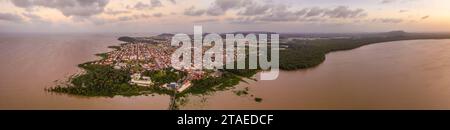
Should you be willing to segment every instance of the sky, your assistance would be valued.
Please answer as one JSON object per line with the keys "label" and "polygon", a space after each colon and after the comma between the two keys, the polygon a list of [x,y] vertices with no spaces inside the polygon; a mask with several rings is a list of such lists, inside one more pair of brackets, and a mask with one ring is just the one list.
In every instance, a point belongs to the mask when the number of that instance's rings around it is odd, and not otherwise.
{"label": "sky", "polygon": [[181,32],[188,33],[193,31],[193,25],[202,25],[205,32],[218,32],[216,33],[243,31],[267,31],[285,33],[305,32],[310,33],[340,33],[363,32],[382,32],[396,30],[402,30],[410,32],[450,32],[450,0],[445,0],[0,0],[0,32],[123,32],[174,33]]}

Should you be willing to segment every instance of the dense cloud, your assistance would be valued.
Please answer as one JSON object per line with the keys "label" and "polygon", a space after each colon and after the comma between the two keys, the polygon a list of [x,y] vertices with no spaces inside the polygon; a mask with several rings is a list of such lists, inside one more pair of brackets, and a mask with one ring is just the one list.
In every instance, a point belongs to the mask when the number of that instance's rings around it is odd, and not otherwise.
{"label": "dense cloud", "polygon": [[261,21],[294,21],[300,18],[300,16],[295,13],[288,10],[286,6],[281,5],[279,6],[273,7],[269,12],[261,16],[256,16],[254,20]]}
{"label": "dense cloud", "polygon": [[151,0],[151,2],[150,2],[153,8],[154,7],[161,7],[162,5],[162,3],[158,0]]}
{"label": "dense cloud", "polygon": [[3,21],[18,22],[22,22],[23,20],[23,18],[17,15],[8,13],[0,13],[0,20]]}
{"label": "dense cloud", "polygon": [[185,8],[184,15],[191,16],[198,16],[202,15],[206,13],[206,10],[196,10],[194,6],[191,7],[186,9]]}
{"label": "dense cloud", "polygon": [[352,10],[345,6],[339,6],[334,9],[330,10],[326,10],[328,11],[324,12],[324,15],[329,17],[332,18],[351,18],[362,17],[368,14],[365,14],[363,9],[358,9]]}
{"label": "dense cloud", "polygon": [[232,10],[236,10],[237,12],[235,18],[226,19],[232,23],[245,23],[268,22],[278,22],[301,21],[320,21],[320,19],[341,19],[358,18],[367,16],[367,13],[362,9],[351,9],[346,6],[339,6],[331,8],[325,8],[315,7],[305,8],[298,10],[290,8],[290,6],[286,5],[274,4],[261,2],[257,2],[252,0],[215,0],[210,8],[204,9],[197,9],[193,6],[184,10],[184,15],[191,16],[200,16],[205,14],[211,16],[217,16],[224,15],[227,11]]}
{"label": "dense cloud", "polygon": [[381,18],[377,19],[373,19],[372,22],[387,23],[394,24],[403,22],[403,19],[393,18]]}
{"label": "dense cloud", "polygon": [[149,3],[143,2],[138,2],[138,3],[134,5],[134,9],[142,10],[143,9],[152,9],[157,7],[161,7],[163,6],[162,3],[158,0],[150,0],[150,2]]}
{"label": "dense cloud", "polygon": [[[192,16],[199,16],[205,14],[209,15],[210,16],[217,16],[224,15],[228,10],[233,9],[238,9],[243,7],[247,5],[249,5],[254,1],[250,0],[215,0],[212,5],[208,8],[204,10],[203,9],[197,10],[195,10],[195,7],[191,7],[185,10],[184,13],[185,15]],[[251,13],[253,12],[249,12],[247,13]]]}
{"label": "dense cloud", "polygon": [[110,15],[116,15],[123,14],[132,13],[130,11],[126,10],[115,10],[109,9],[107,10],[103,13]]}
{"label": "dense cloud", "polygon": [[314,8],[306,9],[310,11],[307,11],[306,16],[307,17],[311,17],[318,16],[325,12],[327,10],[316,7],[312,7]]}
{"label": "dense cloud", "polygon": [[141,2],[139,2],[133,6],[135,7],[133,8],[138,9],[144,9],[149,8],[152,6],[150,4],[146,4]]}
{"label": "dense cloud", "polygon": [[109,0],[13,0],[11,1],[15,6],[23,8],[32,8],[38,6],[42,7],[53,8],[58,10],[62,12],[62,14],[69,17],[70,16],[81,16],[83,17],[95,15],[103,12],[104,11],[104,7],[108,4]]}
{"label": "dense cloud", "polygon": [[290,10],[288,6],[282,5],[276,5],[278,6],[273,6],[268,9],[263,12],[265,13],[258,14],[241,16],[240,18],[236,18],[232,19],[231,23],[242,23],[261,22],[284,22],[297,21],[312,22],[323,21],[327,19],[342,19],[359,18],[367,16],[367,13],[362,9],[351,9],[345,6],[340,6],[333,8],[327,9],[329,8],[322,8],[316,7],[308,8],[304,8],[300,10]]}
{"label": "dense cloud", "polygon": [[252,16],[253,15],[260,15],[266,13],[270,8],[270,6],[266,5],[252,5],[254,6],[249,6],[246,8],[245,9],[245,10],[238,13],[238,15]]}
{"label": "dense cloud", "polygon": [[255,18],[247,17],[238,17],[236,18],[229,18],[226,20],[230,23],[235,24],[255,24],[260,22],[254,19]]}
{"label": "dense cloud", "polygon": [[243,7],[252,3],[252,0],[216,0],[213,4],[206,12],[209,15],[213,16],[217,16],[225,14],[228,10],[233,9],[237,9]]}

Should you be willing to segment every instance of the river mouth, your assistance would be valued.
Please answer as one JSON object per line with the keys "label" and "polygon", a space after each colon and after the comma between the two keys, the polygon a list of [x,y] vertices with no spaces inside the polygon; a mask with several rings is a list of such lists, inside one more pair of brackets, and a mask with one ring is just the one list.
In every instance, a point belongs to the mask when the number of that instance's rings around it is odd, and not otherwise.
{"label": "river mouth", "polygon": [[411,40],[409,41],[401,41],[380,43],[364,46],[353,50],[334,52],[327,54],[325,62],[314,68],[295,71],[281,71],[279,78],[272,81],[248,81],[248,83],[242,83],[236,88],[250,88],[249,93],[255,97],[260,97],[264,100],[259,103],[254,101],[252,96],[248,95],[244,96],[237,96],[232,91],[218,92],[213,95],[201,97],[191,97],[191,103],[181,108],[184,109],[301,109],[450,109],[450,74],[450,40]]}
{"label": "river mouth", "polygon": [[[373,44],[347,51],[334,52],[327,54],[326,59],[323,63],[316,67],[309,69],[294,71],[281,71],[278,79],[271,81],[259,81],[247,80],[247,83],[242,82],[233,90],[223,91],[216,92],[206,96],[189,96],[180,109],[450,109],[450,62],[450,40],[412,40]],[[98,59],[94,54],[110,51],[106,47],[119,44],[116,40],[119,35],[97,35],[93,36],[85,35],[70,35],[51,36],[3,37],[0,43],[0,60],[4,61],[0,70],[0,109],[167,109],[171,98],[166,95],[152,95],[132,97],[117,96],[112,98],[89,98],[59,94],[46,93],[44,89],[53,85],[55,80],[63,80],[69,76],[80,71],[77,64]],[[238,97],[234,90],[242,90],[242,89],[249,88],[249,93]],[[262,98],[261,102],[256,102],[255,98]]]}

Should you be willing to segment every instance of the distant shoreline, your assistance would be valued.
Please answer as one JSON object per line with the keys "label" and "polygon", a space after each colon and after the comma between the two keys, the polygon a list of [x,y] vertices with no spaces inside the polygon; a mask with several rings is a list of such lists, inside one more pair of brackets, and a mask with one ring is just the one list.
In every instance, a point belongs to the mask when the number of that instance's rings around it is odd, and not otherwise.
{"label": "distant shoreline", "polygon": [[[130,80],[130,69],[120,70],[115,69],[111,66],[90,64],[100,60],[95,60],[81,64],[78,66],[87,72],[72,77],[67,84],[59,85],[46,89],[46,91],[60,93],[64,93],[72,95],[77,95],[95,97],[113,97],[117,95],[126,96],[131,96],[161,94],[173,95],[173,92],[156,86],[144,87],[127,84]],[[419,36],[415,35],[413,36],[374,37],[343,39],[325,39],[308,41],[302,40],[296,40],[286,43],[289,47],[286,49],[280,51],[280,69],[283,71],[291,71],[309,69],[317,66],[324,62],[328,53],[355,49],[366,45],[396,41],[413,40],[444,39],[450,39],[450,35],[421,35]],[[176,96],[181,98],[186,95],[202,95],[217,91],[229,90],[230,89],[241,82],[243,78],[250,78],[257,74],[261,70],[253,70],[246,69],[242,70],[222,70],[224,75],[221,77],[209,77],[202,79],[193,81],[193,86],[186,90],[185,92],[179,93]],[[94,55],[101,57],[101,60],[105,59],[111,51]],[[125,44],[124,43],[113,46],[107,46],[112,49],[117,50]],[[238,95],[246,92],[236,91]]]}
{"label": "distant shoreline", "polygon": [[429,40],[450,39],[450,35],[426,35],[428,34],[420,35],[409,35],[405,34],[407,35],[388,37],[371,37],[355,39],[336,39],[314,40],[310,41],[300,40],[295,40],[287,43],[290,47],[286,50],[280,51],[280,69],[287,71],[306,69],[314,67],[319,65],[324,62],[326,53],[334,52],[343,51],[355,49],[367,45],[381,43],[398,41],[413,40]]}

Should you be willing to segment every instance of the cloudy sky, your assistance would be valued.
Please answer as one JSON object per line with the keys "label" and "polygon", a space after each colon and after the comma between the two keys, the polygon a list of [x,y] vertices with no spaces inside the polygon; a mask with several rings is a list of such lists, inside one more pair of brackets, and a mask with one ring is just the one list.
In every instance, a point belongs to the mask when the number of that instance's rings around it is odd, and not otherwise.
{"label": "cloudy sky", "polygon": [[418,32],[450,32],[450,0],[445,0],[0,0],[0,32],[149,32],[153,33],[170,32],[192,32],[194,25],[203,25],[204,31],[211,32],[258,31],[293,32],[374,32],[396,30],[402,30]]}

